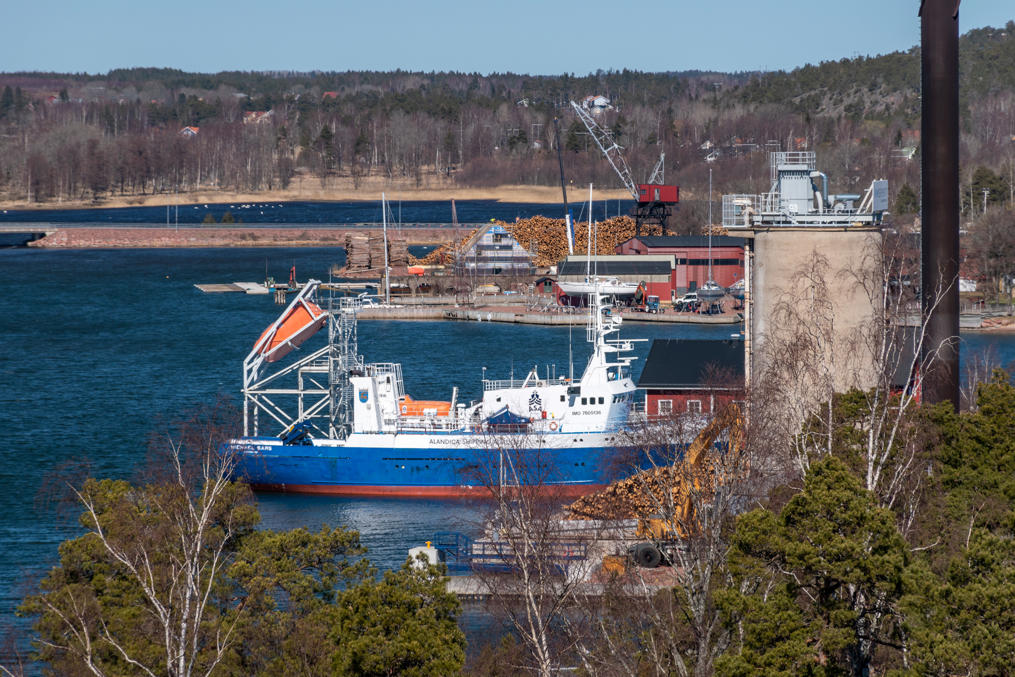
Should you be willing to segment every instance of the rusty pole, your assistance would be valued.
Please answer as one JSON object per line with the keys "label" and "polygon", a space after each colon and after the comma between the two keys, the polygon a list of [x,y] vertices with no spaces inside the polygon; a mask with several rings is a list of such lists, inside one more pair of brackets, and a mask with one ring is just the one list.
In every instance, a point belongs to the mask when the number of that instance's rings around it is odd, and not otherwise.
{"label": "rusty pole", "polygon": [[959,403],[959,292],[958,288],[959,234],[958,103],[958,0],[922,0],[920,9],[921,25],[922,147],[922,303],[925,332],[922,360],[924,366],[923,399],[930,403],[949,401],[957,410]]}

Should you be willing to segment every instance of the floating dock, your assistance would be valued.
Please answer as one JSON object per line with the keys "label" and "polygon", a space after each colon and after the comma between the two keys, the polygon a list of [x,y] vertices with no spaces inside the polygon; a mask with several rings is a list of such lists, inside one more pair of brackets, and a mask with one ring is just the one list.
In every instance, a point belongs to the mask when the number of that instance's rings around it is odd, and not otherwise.
{"label": "floating dock", "polygon": [[264,284],[251,282],[232,282],[234,283],[197,284],[193,285],[204,293],[231,293],[240,292],[248,294],[269,294],[269,289]]}

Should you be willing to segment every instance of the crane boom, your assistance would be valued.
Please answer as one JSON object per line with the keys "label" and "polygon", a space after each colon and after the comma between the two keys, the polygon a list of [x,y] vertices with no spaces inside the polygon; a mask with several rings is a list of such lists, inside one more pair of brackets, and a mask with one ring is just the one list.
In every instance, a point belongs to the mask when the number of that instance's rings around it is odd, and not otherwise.
{"label": "crane boom", "polygon": [[600,126],[588,112],[575,102],[571,101],[571,106],[611,165],[620,178],[624,186],[631,194],[634,200],[639,200],[639,191],[622,153],[623,148],[614,140],[611,134]]}
{"label": "crane boom", "polygon": [[665,184],[665,152],[661,151],[660,157],[651,174],[647,182],[649,184]]}

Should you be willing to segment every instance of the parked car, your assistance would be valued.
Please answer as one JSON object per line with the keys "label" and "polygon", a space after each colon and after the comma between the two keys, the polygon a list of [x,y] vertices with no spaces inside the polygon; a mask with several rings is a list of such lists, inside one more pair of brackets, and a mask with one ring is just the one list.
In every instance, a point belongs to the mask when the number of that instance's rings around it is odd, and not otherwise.
{"label": "parked car", "polygon": [[678,312],[692,312],[697,310],[700,306],[700,301],[696,292],[688,292],[674,302],[674,309]]}

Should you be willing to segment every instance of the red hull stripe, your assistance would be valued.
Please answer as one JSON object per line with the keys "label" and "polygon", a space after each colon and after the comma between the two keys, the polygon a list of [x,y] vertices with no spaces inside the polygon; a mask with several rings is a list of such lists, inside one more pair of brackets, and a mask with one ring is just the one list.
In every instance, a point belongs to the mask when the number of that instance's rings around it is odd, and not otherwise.
{"label": "red hull stripe", "polygon": [[[414,486],[354,485],[250,484],[251,488],[256,491],[341,496],[370,497],[444,498],[479,497],[489,496],[490,490],[485,486]],[[549,485],[536,488],[539,494],[564,498],[575,498],[606,488],[603,484],[570,484],[566,485]]]}

